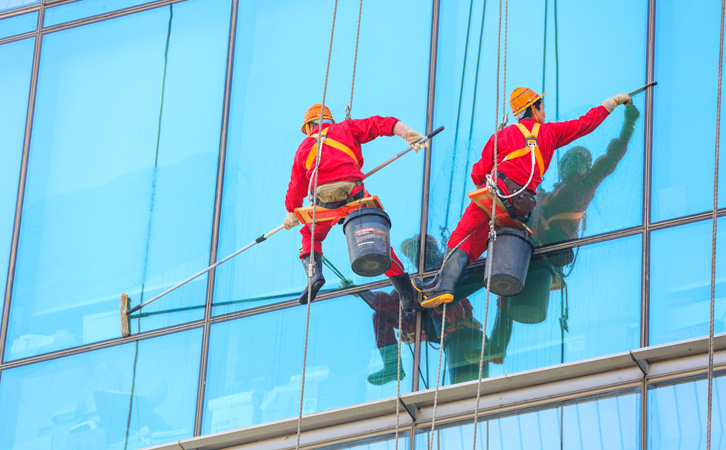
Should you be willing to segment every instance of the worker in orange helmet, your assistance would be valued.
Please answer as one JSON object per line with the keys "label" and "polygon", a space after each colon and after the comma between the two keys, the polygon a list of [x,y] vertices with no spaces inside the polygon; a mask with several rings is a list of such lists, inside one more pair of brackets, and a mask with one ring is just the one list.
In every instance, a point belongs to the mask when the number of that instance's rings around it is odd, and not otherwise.
{"label": "worker in orange helmet", "polygon": [[[285,229],[290,229],[300,223],[294,209],[302,206],[303,199],[312,191],[316,164],[318,133],[322,133],[324,138],[318,174],[317,204],[328,209],[335,209],[355,200],[368,196],[363,183],[364,175],[361,170],[364,160],[360,146],[378,137],[396,135],[403,138],[416,152],[426,145],[420,142],[424,137],[394,117],[373,116],[365,119],[348,119],[336,124],[329,109],[323,106],[321,123],[321,104],[315,104],[306,111],[301,130],[306,136],[296,151],[285,201],[287,212],[284,222]],[[302,253],[300,258],[306,271],[312,259],[314,271],[308,287],[303,291],[299,299],[301,304],[307,304],[309,290],[312,300],[325,283],[322,273],[322,243],[335,221],[318,222],[315,227],[315,237],[311,239],[311,225],[302,226]],[[391,267],[386,273],[398,293],[405,310],[410,311],[420,308],[415,298],[410,279],[395,252],[391,248]]]}
{"label": "worker in orange helmet", "polygon": [[[518,123],[497,131],[497,186],[503,196],[521,192],[510,199],[501,198],[511,217],[526,223],[536,204],[535,196],[537,187],[541,182],[556,149],[562,147],[595,130],[619,104],[628,104],[631,100],[629,95],[621,93],[609,98],[577,119],[568,121],[545,123],[544,94],[538,95],[531,89],[520,87],[513,90],[510,96],[510,106]],[[489,232],[489,216],[473,202],[471,202],[451,235],[447,245],[446,259],[436,276],[429,282],[414,281],[414,286],[424,294],[425,300],[420,304],[424,307],[435,307],[443,303],[450,303],[453,299],[454,289],[459,278],[469,263],[475,260],[486,250]],[[494,135],[484,147],[481,158],[473,167],[471,177],[476,187],[481,187],[494,172]]]}

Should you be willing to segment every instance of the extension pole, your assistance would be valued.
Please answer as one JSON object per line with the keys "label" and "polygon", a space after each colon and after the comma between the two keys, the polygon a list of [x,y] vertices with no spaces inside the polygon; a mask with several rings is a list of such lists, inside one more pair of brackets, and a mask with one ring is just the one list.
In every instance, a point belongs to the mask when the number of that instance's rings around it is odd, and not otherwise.
{"label": "extension pole", "polygon": [[[412,149],[411,145],[406,149],[392,157],[388,160],[381,164],[364,175],[364,178],[367,178],[407,153]],[[434,136],[444,130],[445,126],[441,126],[435,130],[434,130],[427,135],[416,143],[424,143],[431,139]]]}
{"label": "extension pole", "polygon": [[631,97],[640,93],[644,91],[649,87],[657,85],[657,81],[653,81],[627,94]]}
{"label": "extension pole", "polygon": [[128,310],[126,314],[131,314],[139,310],[143,307],[186,284],[213,269],[223,263],[245,251],[257,244],[266,240],[266,239],[284,228],[283,224],[273,230],[260,236],[256,240],[223,259],[219,261],[200,272],[161,293],[149,300]]}

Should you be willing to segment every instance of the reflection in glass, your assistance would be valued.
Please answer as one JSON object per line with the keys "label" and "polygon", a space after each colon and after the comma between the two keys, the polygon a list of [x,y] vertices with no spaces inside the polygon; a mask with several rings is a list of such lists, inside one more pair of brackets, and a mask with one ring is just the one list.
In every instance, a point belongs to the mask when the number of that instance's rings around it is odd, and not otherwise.
{"label": "reflection in glass", "polygon": [[[708,383],[706,377],[698,377],[675,382],[660,383],[648,386],[648,449],[687,449],[701,450],[706,449],[707,417],[707,399]],[[713,377],[711,435],[711,449],[722,449],[726,444],[724,408],[726,408],[726,377],[721,373]]]}
{"label": "reflection in glass", "polygon": [[[659,84],[654,90],[652,173],[652,221],[655,222],[711,210],[713,203],[714,165],[716,130],[716,102],[717,96],[720,14],[721,2],[714,0],[684,3],[662,2],[658,6],[655,29],[655,79]],[[726,157],[725,152],[720,152],[718,199],[720,208],[726,206]],[[700,111],[698,119],[693,121],[692,111]],[[722,120],[720,133],[722,137],[726,128]]]}
{"label": "reflection in glass", "polygon": [[[321,447],[321,450],[387,450],[393,450],[396,448],[395,435],[393,435],[366,439],[350,443],[342,444],[326,447]],[[407,430],[399,429],[398,449],[405,449],[409,447],[410,443]]]}
{"label": "reflection in glass", "polygon": [[5,19],[0,20],[0,39],[9,37],[37,30],[38,12],[33,12],[31,13],[15,16]]}
{"label": "reflection in glass", "polygon": [[[309,25],[320,22],[320,11],[330,11],[330,3],[317,1],[298,2],[240,2],[238,17],[230,123],[225,169],[219,256],[227,255],[281,224],[286,212],[284,202],[295,152],[304,137],[300,130],[306,108],[321,101],[327,52],[311,51],[310,42],[328,42],[329,30]],[[352,117],[394,116],[414,129],[423,130],[425,126],[430,40],[431,0],[421,3],[412,9],[408,3],[374,0],[363,8]],[[298,297],[308,282],[299,260],[300,235],[297,229],[282,232],[217,269],[214,315],[249,308]],[[420,225],[423,152],[411,153],[366,180],[366,189],[379,196],[392,221],[391,242],[396,252],[403,240],[418,232]],[[359,3],[344,2],[339,4],[336,21],[335,37],[325,103],[338,123],[345,117],[344,109],[350,98],[351,72]],[[352,273],[342,226],[332,229],[324,244],[325,257],[347,278],[358,284],[372,280]],[[405,142],[396,137],[378,139],[363,146],[365,173],[405,148]],[[338,276],[324,268],[325,290],[340,288]],[[401,27],[400,17],[405,17],[414,27]],[[407,57],[402,59],[392,46],[406,50]],[[289,36],[305,36],[305,39],[289,39]],[[415,266],[407,265],[406,270],[411,272]]]}
{"label": "reflection in glass", "polygon": [[151,2],[153,0],[82,0],[56,6],[45,10],[44,21],[43,27],[47,27],[84,18],[114,11]]}
{"label": "reflection in glass", "polygon": [[[490,297],[483,377],[512,373],[625,351],[639,346],[641,280],[641,236],[636,236],[535,256],[531,261],[523,292],[514,297]],[[486,290],[483,284],[485,269],[481,263],[466,271],[458,283],[453,305],[447,306],[441,385],[452,384],[477,379],[486,303]],[[428,342],[422,349],[422,387],[434,387],[437,369],[441,323],[440,310],[433,309],[428,320],[424,311],[423,323],[427,336],[436,336],[435,341],[425,337]],[[433,239],[429,244],[434,248],[437,243]],[[429,249],[430,255],[439,250]]]}
{"label": "reflection in glass", "polygon": [[[207,266],[209,257],[228,36],[230,1],[193,0],[45,35],[43,44],[21,232],[12,302],[6,358],[14,359],[111,338],[119,335],[119,295],[125,291],[136,305]],[[142,310],[143,319],[131,321],[133,333],[203,318],[207,279],[202,277]]]}
{"label": "reflection in glass", "polygon": [[11,9],[33,4],[40,3],[40,0],[0,0],[0,11],[10,10]]}
{"label": "reflection in glass", "polygon": [[[650,305],[650,345],[654,345],[681,340],[705,336],[709,335],[710,316],[712,220],[655,231],[651,234]],[[726,218],[719,218],[717,225],[717,252],[714,333],[726,332],[726,268],[718,261],[722,261],[726,236]]]}
{"label": "reflection in glass", "polygon": [[[299,406],[305,326],[306,306],[298,306],[211,325],[210,344],[202,433],[207,434],[297,416]],[[396,396],[396,354],[382,348],[396,348],[395,341],[385,340],[393,334],[390,322],[381,321],[366,303],[373,298],[385,303],[394,303],[396,294],[391,286],[383,289],[354,296],[348,296],[312,303],[311,310],[303,413],[306,414]],[[408,331],[402,347],[401,392],[409,392],[411,387],[414,333]]]}
{"label": "reflection in glass", "polygon": [[201,348],[202,329],[195,329],[179,333],[20,367],[3,371],[0,386],[0,438],[3,448],[22,449],[56,449],[60,450],[93,449],[129,450],[191,437],[193,432]]}
{"label": "reflection in glass", "polygon": [[13,63],[0,65],[0,135],[0,193],[0,289],[5,292],[7,268],[12,237],[21,160],[23,149],[23,144],[34,48],[35,39],[24,40],[0,46],[0,61],[9,61]]}
{"label": "reflection in glass", "polygon": [[[524,86],[549,94],[543,99],[549,121],[575,119],[613,94],[642,86],[645,74],[646,1],[586,2],[572,0],[558,1],[556,26],[552,2],[548,6],[548,32],[545,36],[544,21],[531,21],[532,10],[544,13],[542,2],[528,0],[509,10],[509,25],[513,29],[527,29],[527,33],[509,33],[506,89]],[[483,147],[495,129],[496,77],[497,3],[477,1],[441,4],[439,47],[451,50],[437,54],[435,123],[445,125],[448,129],[433,145],[428,230],[441,244],[445,244],[469,202],[466,194],[476,188],[470,180],[471,166],[479,160]],[[616,171],[607,177],[590,172],[588,196],[597,188],[593,199],[575,199],[575,205],[559,206],[568,213],[587,206],[587,226],[580,230],[580,235],[589,236],[641,224],[642,219],[643,121],[639,120]],[[541,186],[545,193],[555,193],[554,185],[560,177],[556,163],[573,147],[586,148],[594,161],[608,153],[609,142],[620,136],[624,121],[621,108],[617,110],[594,132],[557,151]],[[620,33],[596,36],[590,31],[595,28],[606,28],[614,21],[623,25]],[[581,36],[588,36],[588,51],[582,52]],[[644,96],[635,98],[637,108],[643,112]],[[602,60],[610,61],[607,68],[602,67]],[[541,242],[550,242],[552,238],[544,237]],[[559,35],[556,48],[555,33]]]}
{"label": "reflection in glass", "polygon": [[[546,450],[565,449],[571,450],[603,449],[640,450],[640,393],[636,390],[629,390],[590,399],[583,399],[558,405],[550,405],[537,411],[515,412],[482,420],[478,423],[476,448],[496,450],[542,449]],[[473,423],[469,421],[437,426],[434,432],[433,448],[439,450],[463,450],[472,448],[473,438]],[[416,448],[427,448],[431,436],[429,428],[416,433]]]}

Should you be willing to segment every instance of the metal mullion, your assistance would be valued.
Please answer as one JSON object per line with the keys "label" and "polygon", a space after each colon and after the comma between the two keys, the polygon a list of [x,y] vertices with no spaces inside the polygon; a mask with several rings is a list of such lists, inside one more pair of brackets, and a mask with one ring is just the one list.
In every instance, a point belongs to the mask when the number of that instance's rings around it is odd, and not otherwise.
{"label": "metal mullion", "polygon": [[0,367],[3,370],[47,361],[66,357],[121,345],[134,342],[198,328],[205,323],[201,320],[198,321],[141,333],[124,338],[117,338],[58,351],[2,363]]}
{"label": "metal mullion", "polygon": [[72,21],[44,28],[41,32],[44,34],[56,32],[80,26],[103,21],[140,12],[154,9],[172,4],[187,2],[189,0],[160,0],[153,2],[140,5],[124,9],[117,10],[97,15],[86,17]]}
{"label": "metal mullion", "polygon": [[20,15],[38,10],[39,11],[41,7],[41,3],[29,5],[0,12],[0,20],[11,17]]}
{"label": "metal mullion", "polygon": [[[709,212],[698,213],[667,220],[654,223],[649,225],[649,230],[652,231],[693,223],[712,219],[713,211],[707,211]],[[717,209],[717,216],[722,217],[726,215],[726,208]]]}
{"label": "metal mullion", "polygon": [[[223,111],[220,135],[220,141],[215,199],[209,261],[210,265],[216,263],[219,243],[219,230],[221,222],[221,215],[227,144],[231,103],[231,95],[233,76],[236,36],[238,5],[238,0],[233,0],[230,15],[230,24],[225,85],[224,90]],[[206,380],[206,372],[209,349],[209,342],[214,294],[216,269],[212,269],[207,275],[207,293],[205,307],[205,313],[198,383],[197,402],[195,417],[194,436],[199,436],[201,432]]]}
{"label": "metal mullion", "polygon": [[2,39],[0,39],[0,45],[22,40],[37,36],[38,34],[37,30],[17,35]]}
{"label": "metal mullion", "polygon": [[0,365],[4,361],[11,302],[19,239],[23,203],[29,157],[29,153],[37,86],[42,40],[40,29],[44,15],[44,8],[41,3],[39,11],[36,32],[31,80],[28,102],[24,140],[19,179],[12,238],[9,259],[3,308],[2,320],[0,324]]}

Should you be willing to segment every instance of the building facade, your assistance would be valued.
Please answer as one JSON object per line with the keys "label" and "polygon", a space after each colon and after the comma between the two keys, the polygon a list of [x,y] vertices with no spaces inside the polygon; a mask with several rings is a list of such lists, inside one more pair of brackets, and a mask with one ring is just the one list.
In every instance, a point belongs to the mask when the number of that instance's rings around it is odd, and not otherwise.
{"label": "building facade", "polygon": [[[471,447],[486,449],[684,449],[707,448],[707,349],[710,319],[712,245],[723,256],[726,234],[726,166],[723,155],[714,189],[721,2],[526,0],[512,3],[426,0],[342,2],[233,0],[0,0],[0,281],[5,288],[0,337],[0,449],[295,448],[300,404],[303,412],[301,448],[410,449]],[[468,173],[503,116],[510,90],[522,85],[543,93],[548,121],[574,120],[615,93],[631,91],[653,80],[659,83],[616,110],[592,133],[558,150],[542,185],[532,223],[536,245],[525,294],[510,298],[488,297],[483,284],[484,258],[470,264],[460,298],[442,325],[438,311],[405,315],[398,333],[398,302],[386,277],[362,278],[351,271],[344,233],[333,230],[324,243],[326,285],[308,311],[296,301],[307,282],[299,257],[300,233],[285,230],[132,315],[127,339],[120,335],[119,295],[126,292],[136,306],[247,244],[281,224],[293,153],[304,136],[298,131],[306,108],[324,98],[339,122],[352,98],[351,117],[394,116],[422,133],[445,125],[428,150],[409,154],[366,180],[366,189],[378,196],[392,220],[391,241],[412,277],[429,278],[440,266],[442,252],[474,188]],[[725,448],[726,366],[726,259],[719,255],[715,278],[715,376],[713,380],[711,448]],[[406,147],[402,139],[383,137],[363,146],[368,170]],[[401,340],[400,387],[383,354]],[[585,160],[586,170],[574,177],[567,171],[577,156]],[[713,195],[717,194],[717,238],[712,239]],[[304,398],[300,399],[305,344],[307,343]],[[332,54],[326,54],[334,22]]]}

